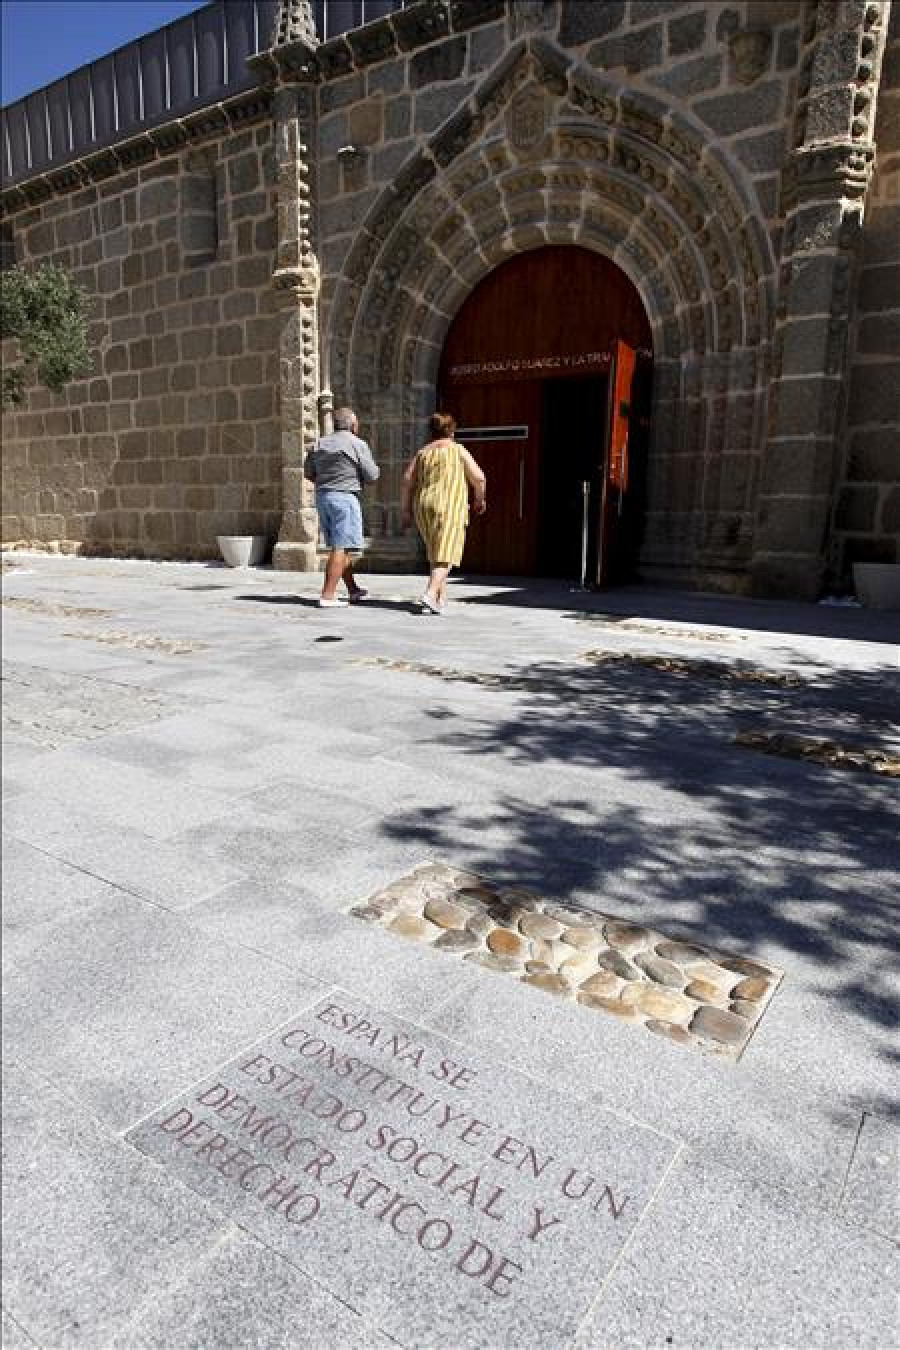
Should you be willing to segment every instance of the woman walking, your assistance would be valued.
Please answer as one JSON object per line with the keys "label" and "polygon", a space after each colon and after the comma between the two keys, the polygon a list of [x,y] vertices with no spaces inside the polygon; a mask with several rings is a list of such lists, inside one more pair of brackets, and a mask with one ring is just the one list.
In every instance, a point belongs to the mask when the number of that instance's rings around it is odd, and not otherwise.
{"label": "woman walking", "polygon": [[420,602],[425,613],[441,614],[446,597],[446,581],[451,567],[461,565],[469,514],[469,487],[473,492],[473,510],[480,515],[486,510],[486,480],[483,472],[470,453],[454,439],[456,425],[452,415],[436,412],[429,421],[431,440],[414,455],[407,466],[402,478],[401,525],[405,530],[412,522],[413,514],[426,548],[430,570],[429,582]]}

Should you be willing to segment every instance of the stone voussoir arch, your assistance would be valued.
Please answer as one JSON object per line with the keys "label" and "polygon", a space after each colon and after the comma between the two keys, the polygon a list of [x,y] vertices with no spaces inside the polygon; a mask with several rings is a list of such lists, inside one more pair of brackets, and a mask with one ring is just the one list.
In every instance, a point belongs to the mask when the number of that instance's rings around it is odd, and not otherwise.
{"label": "stone voussoir arch", "polygon": [[[742,383],[763,389],[758,370],[765,360],[774,320],[774,263],[770,241],[747,174],[689,116],[641,90],[626,89],[582,66],[543,38],[531,37],[516,43],[460,109],[415,153],[372,207],[345,262],[326,331],[333,378],[365,413],[377,415],[388,440],[407,445],[432,396],[443,339],[460,304],[485,275],[512,254],[549,243],[573,243],[605,254],[624,270],[641,294],[651,325],[661,396],[687,398],[724,392],[736,360],[753,369]],[[518,104],[530,99],[544,125],[533,145],[518,145],[508,132]],[[721,441],[725,415],[709,421],[703,434]]]}

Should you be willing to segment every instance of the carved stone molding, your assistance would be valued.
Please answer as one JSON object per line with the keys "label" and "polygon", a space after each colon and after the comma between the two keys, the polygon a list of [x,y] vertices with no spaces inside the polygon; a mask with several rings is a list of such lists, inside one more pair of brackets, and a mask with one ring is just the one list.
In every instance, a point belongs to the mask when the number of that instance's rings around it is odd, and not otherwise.
{"label": "carved stone molding", "polygon": [[517,93],[511,101],[507,114],[507,129],[510,144],[515,151],[526,157],[537,157],[541,155],[546,141],[548,116],[546,95],[540,85],[534,82]]}
{"label": "carved stone molding", "polygon": [[845,142],[840,144],[803,146],[795,151],[785,172],[784,191],[784,204],[790,208],[800,201],[825,198],[857,200],[865,197],[874,171],[875,155],[874,147]]}
{"label": "carved stone molding", "polygon": [[319,435],[319,318],[320,271],[313,240],[313,199],[314,177],[309,148],[314,142],[315,95],[313,90],[300,84],[281,87],[274,96],[277,206],[276,266],[272,282],[279,304],[279,342],[280,402],[282,425],[282,525],[273,560],[276,567],[311,570],[316,566],[317,524],[310,485],[304,479],[302,469],[306,453]]}
{"label": "carved stone molding", "polygon": [[279,0],[274,26],[269,45],[273,48],[300,41],[312,48],[318,44],[312,7],[309,0]]}

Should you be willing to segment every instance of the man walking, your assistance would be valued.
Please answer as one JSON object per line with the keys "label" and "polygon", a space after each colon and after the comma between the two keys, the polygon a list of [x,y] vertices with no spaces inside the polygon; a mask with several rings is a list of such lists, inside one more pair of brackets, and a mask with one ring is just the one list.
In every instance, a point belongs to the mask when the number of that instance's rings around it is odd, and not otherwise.
{"label": "man walking", "polygon": [[334,412],[334,432],[319,439],[308,453],[304,468],[305,477],[315,483],[317,508],[321,530],[329,553],[319,606],[326,608],[344,606],[348,601],[336,595],[337,582],[343,577],[350,603],[362,602],[369,592],[358,585],[353,575],[351,555],[363,549],[363,529],[359,495],[364,484],[376,481],[380,472],[367,443],[358,437],[358,420],[352,409],[344,407]]}

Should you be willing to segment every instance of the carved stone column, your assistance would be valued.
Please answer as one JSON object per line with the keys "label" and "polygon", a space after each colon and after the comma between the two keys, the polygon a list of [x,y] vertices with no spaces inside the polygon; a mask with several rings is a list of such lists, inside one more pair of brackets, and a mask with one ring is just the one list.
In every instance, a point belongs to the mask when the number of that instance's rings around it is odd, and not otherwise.
{"label": "carved stone column", "polygon": [[317,568],[318,523],[312,485],[303,478],[305,455],[319,435],[319,313],[320,270],[314,242],[315,144],[316,140],[315,51],[317,40],[309,0],[281,0],[270,50],[256,59],[266,63],[278,82],[273,97],[277,198],[277,248],[273,283],[279,303],[280,404],[282,449],[282,523],[272,560],[277,569],[310,571]]}
{"label": "carved stone column", "polygon": [[849,332],[853,318],[856,260],[864,207],[874,161],[871,133],[886,9],[878,0],[818,0],[811,10],[803,64],[793,153],[782,178],[785,224],[782,243],[779,300],[768,439],[762,467],[752,570],[755,593],[817,598],[828,566],[827,545],[846,408]]}

